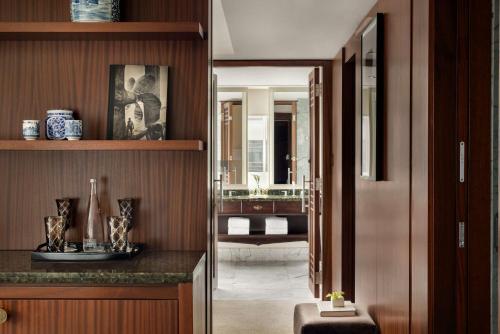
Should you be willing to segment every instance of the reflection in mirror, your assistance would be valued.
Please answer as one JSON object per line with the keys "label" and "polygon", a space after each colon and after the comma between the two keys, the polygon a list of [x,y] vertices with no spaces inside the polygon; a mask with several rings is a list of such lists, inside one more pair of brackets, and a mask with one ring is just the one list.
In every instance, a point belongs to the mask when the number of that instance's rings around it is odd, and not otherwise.
{"label": "reflection in mirror", "polygon": [[294,185],[300,183],[304,175],[309,179],[309,109],[307,88],[302,89],[297,88],[295,92],[286,92],[280,91],[274,93],[274,184],[279,185],[283,184]]}
{"label": "reflection in mirror", "polygon": [[226,68],[218,70],[217,76],[218,80],[217,97],[218,119],[216,123],[217,143],[217,175],[222,175],[223,186],[228,196],[238,196],[242,194],[263,196],[268,195],[280,196],[295,195],[301,190],[303,178],[309,180],[310,170],[309,153],[311,145],[309,135],[310,119],[308,78],[312,68],[291,68],[263,69],[254,73],[255,69]]}
{"label": "reflection in mirror", "polygon": [[218,130],[219,141],[218,154],[220,158],[221,173],[225,184],[244,184],[243,160],[245,139],[244,136],[244,127],[243,92],[220,92],[218,95],[219,100],[218,107],[219,122],[220,126]]}
{"label": "reflection in mirror", "polygon": [[258,116],[250,115],[248,118],[248,155],[247,159],[248,173],[248,184],[250,189],[261,189],[262,187],[267,185],[266,178],[267,180],[267,141],[267,130],[268,116]]}

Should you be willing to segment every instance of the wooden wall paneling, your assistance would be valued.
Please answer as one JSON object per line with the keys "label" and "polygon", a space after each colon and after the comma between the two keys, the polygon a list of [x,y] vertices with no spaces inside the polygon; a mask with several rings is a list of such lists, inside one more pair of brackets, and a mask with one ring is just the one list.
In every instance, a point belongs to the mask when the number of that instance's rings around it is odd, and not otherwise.
{"label": "wooden wall paneling", "polygon": [[204,198],[206,158],[203,154],[179,152],[175,153],[155,152],[1,152],[0,157],[1,174],[0,181],[5,186],[0,193],[0,249],[31,249],[44,241],[43,216],[56,214],[55,198],[69,197],[77,199],[76,225],[67,232],[67,240],[81,240],[83,223],[86,217],[90,178],[97,177],[100,205],[105,215],[118,215],[117,199],[127,197],[137,198],[137,222],[131,233],[131,240],[147,243],[149,248],[161,250],[203,250],[206,246],[206,235],[198,230],[206,218]]}
{"label": "wooden wall paneling", "polygon": [[[323,112],[322,115],[322,143],[323,147],[322,170],[322,213],[321,211],[323,228],[322,243],[322,263],[332,263],[331,255],[332,253],[332,245],[330,241],[332,237],[332,218],[333,214],[331,205],[332,201],[332,191],[331,187],[332,183],[333,158],[332,141],[333,131],[332,126],[332,65],[332,61],[325,61],[322,65],[323,92],[322,103]],[[322,297],[326,298],[326,293],[334,289],[331,285],[333,272],[333,268],[329,266],[324,266],[322,277]]]}
{"label": "wooden wall paneling", "polygon": [[[491,35],[492,23],[491,19],[492,1],[477,1],[469,0],[469,13],[468,20],[470,37],[468,46],[469,56],[469,130],[470,152],[468,170],[469,181],[468,186],[468,248],[467,315],[467,333],[490,333],[490,314],[489,309],[491,294],[490,284],[491,270],[490,266],[491,238],[491,141],[491,63]],[[485,307],[478,307],[478,305],[485,305]]]}
{"label": "wooden wall paneling", "polygon": [[345,48],[334,58],[333,69],[333,76],[332,141],[333,161],[332,184],[332,265],[333,269],[332,282],[333,289],[340,289],[345,292],[347,300],[355,301],[354,286],[355,239],[354,202],[355,193],[354,189],[355,173],[355,126],[356,102],[355,95],[356,89],[355,85],[356,69],[355,56],[349,60],[345,60]]}
{"label": "wooden wall paneling", "polygon": [[354,55],[352,58],[343,60],[342,80],[342,179],[342,289],[351,300],[355,300],[355,226],[355,222],[354,218],[355,212],[355,154],[356,150],[355,143],[356,96],[356,85],[359,81],[356,80],[356,58]]}
{"label": "wooden wall paneling", "polygon": [[[385,65],[385,124],[386,128],[385,149],[386,181],[377,182],[360,180],[359,137],[360,132],[359,123],[360,98],[356,99],[356,208],[355,212],[356,232],[355,278],[356,301],[366,305],[383,333],[409,333],[410,318],[410,179],[411,81],[411,1],[380,0],[367,16],[372,16],[378,12],[385,13]],[[360,79],[360,35],[354,35],[346,46],[345,58],[349,59],[355,54],[357,62],[356,77]],[[360,96],[360,88],[357,84],[356,96]]]}
{"label": "wooden wall paneling", "polygon": [[173,300],[60,300],[26,300],[0,300],[0,308],[6,310],[9,316],[7,322],[1,325],[1,334],[17,334],[34,333],[41,334],[64,333],[84,334],[90,332],[98,334],[110,333],[115,334],[134,334],[139,333],[162,334],[178,334],[177,313],[177,302]]}
{"label": "wooden wall paneling", "polygon": [[[469,62],[469,7],[468,0],[458,0],[456,6],[457,13],[455,18],[456,32],[458,42],[455,43],[456,55],[456,70],[459,74],[456,75],[456,124],[455,137],[455,160],[458,161],[460,155],[459,142],[465,142],[464,146],[469,144]],[[455,317],[456,321],[455,330],[457,334],[464,334],[468,333],[467,326],[468,308],[467,304],[468,284],[468,279],[467,275],[469,259],[467,255],[468,251],[465,247],[460,248],[455,241],[456,272],[455,276],[456,280],[455,289]],[[467,219],[468,213],[468,182],[458,182],[459,172],[459,164],[455,164],[455,181],[456,185],[455,198],[456,198],[455,205],[455,225],[457,226],[460,221],[464,223],[465,236],[467,235],[471,221]],[[468,179],[473,176],[469,174],[468,165],[468,161],[464,163],[464,178]],[[455,240],[459,237],[459,227],[455,227]],[[469,150],[464,147],[465,161],[469,156]]]}
{"label": "wooden wall paneling", "polygon": [[429,0],[412,1],[413,7],[412,34],[412,62],[411,131],[411,244],[411,334],[425,334],[432,333],[429,329],[429,267],[430,263],[429,258],[430,253],[429,248],[429,225],[430,221],[429,214],[429,179],[431,175],[429,170],[430,158],[429,139],[430,131],[429,114],[432,107],[430,102],[432,94],[432,76],[430,54],[430,29],[429,25],[431,21]]}
{"label": "wooden wall paneling", "polygon": [[340,52],[333,61],[332,72],[332,148],[333,155],[332,167],[332,215],[331,246],[332,288],[336,290],[342,289],[342,195],[342,152],[342,81],[343,59],[343,52]]}
{"label": "wooden wall paneling", "polygon": [[[56,213],[54,199],[63,196],[79,199],[78,204],[76,226],[68,232],[68,239],[75,240],[81,239],[81,225],[85,217],[89,178],[98,178],[101,204],[106,215],[117,214],[116,199],[127,196],[139,198],[138,225],[132,232],[132,240],[146,242],[152,249],[203,250],[207,248],[206,222],[207,210],[206,186],[207,170],[207,152],[91,152],[0,152],[1,180],[5,186],[0,193],[0,249],[31,249],[44,240],[42,220],[44,216]],[[21,139],[20,127],[22,119],[43,119],[48,108],[69,108],[75,110],[84,123],[84,139],[105,139],[108,102],[109,64],[160,64],[170,66],[167,126],[169,139],[199,139],[206,142],[208,138],[208,110],[210,38],[200,41],[0,41],[0,51],[2,80],[0,84],[4,105],[4,112],[0,113],[0,139]],[[122,0],[122,21],[199,21],[209,34],[209,1],[187,0],[150,0],[138,1]],[[69,1],[63,0],[5,0],[0,3],[0,21],[69,21]]]}
{"label": "wooden wall paneling", "polygon": [[430,257],[429,270],[429,330],[433,333],[456,332],[456,314],[458,302],[455,298],[457,286],[451,283],[456,281],[456,201],[458,145],[457,140],[457,47],[456,43],[457,29],[456,15],[457,11],[456,2],[431,2],[429,26],[431,30],[430,53],[431,62],[430,77],[430,93],[429,100],[432,104],[429,111],[429,187],[429,253]]}

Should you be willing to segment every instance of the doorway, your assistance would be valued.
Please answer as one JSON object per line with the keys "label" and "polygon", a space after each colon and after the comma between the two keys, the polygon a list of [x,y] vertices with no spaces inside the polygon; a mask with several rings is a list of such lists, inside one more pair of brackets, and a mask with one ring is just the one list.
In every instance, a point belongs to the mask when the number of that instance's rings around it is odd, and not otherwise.
{"label": "doorway", "polygon": [[[243,66],[238,66],[238,61],[215,64],[218,86],[213,118],[214,182],[213,249],[212,275],[214,291],[214,332],[221,333],[245,330],[262,333],[278,333],[282,330],[289,331],[293,322],[293,308],[296,303],[310,301],[321,297],[321,277],[326,277],[321,269],[325,194],[322,180],[325,160],[323,138],[324,106],[322,67],[313,63],[302,66],[245,62]],[[252,316],[252,306],[256,312],[254,321],[245,321],[233,313],[244,307],[247,319]],[[271,319],[266,323],[266,315],[270,313],[282,315]],[[292,80],[299,73],[303,74],[301,83]]]}

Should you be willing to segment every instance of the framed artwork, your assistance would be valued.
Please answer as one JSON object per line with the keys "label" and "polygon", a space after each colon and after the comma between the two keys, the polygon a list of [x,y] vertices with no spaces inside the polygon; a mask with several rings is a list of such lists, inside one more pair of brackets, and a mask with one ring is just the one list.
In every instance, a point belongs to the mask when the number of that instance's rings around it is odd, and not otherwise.
{"label": "framed artwork", "polygon": [[166,140],[166,126],[168,91],[168,67],[155,65],[111,65],[110,72],[110,85],[108,119],[108,139],[121,140]]}
{"label": "framed artwork", "polygon": [[361,178],[367,180],[375,181],[382,180],[383,176],[384,122],[384,18],[383,14],[377,14],[362,33],[361,40],[361,152]]}

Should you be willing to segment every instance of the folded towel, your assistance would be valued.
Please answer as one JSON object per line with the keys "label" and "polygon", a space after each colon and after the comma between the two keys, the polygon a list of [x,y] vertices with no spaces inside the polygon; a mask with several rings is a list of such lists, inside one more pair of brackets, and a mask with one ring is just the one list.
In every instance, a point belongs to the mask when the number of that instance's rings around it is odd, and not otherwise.
{"label": "folded towel", "polygon": [[246,229],[249,228],[250,224],[250,222],[249,218],[237,217],[230,217],[228,220],[228,226],[234,228],[242,228]]}
{"label": "folded towel", "polygon": [[249,235],[250,233],[250,221],[248,218],[234,217],[230,217],[228,221],[228,234],[231,235]]}
{"label": "folded towel", "polygon": [[229,228],[228,231],[228,235],[249,235],[250,233],[249,229],[239,229]]}
{"label": "folded towel", "polygon": [[265,234],[275,235],[278,234],[288,234],[288,223],[287,218],[281,217],[270,217],[266,218],[266,223]]}

